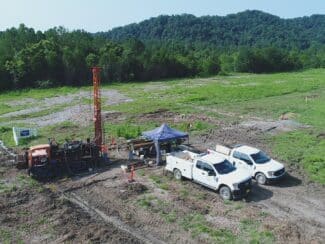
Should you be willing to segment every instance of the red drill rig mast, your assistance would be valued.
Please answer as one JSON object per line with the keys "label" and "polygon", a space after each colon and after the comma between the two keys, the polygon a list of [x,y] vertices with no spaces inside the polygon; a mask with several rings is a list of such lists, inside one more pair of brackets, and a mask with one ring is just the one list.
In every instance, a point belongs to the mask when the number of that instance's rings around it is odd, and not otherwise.
{"label": "red drill rig mast", "polygon": [[94,67],[92,68],[93,78],[93,83],[94,91],[93,89],[94,95],[94,116],[95,136],[95,144],[99,147],[101,148],[103,143],[103,135],[102,126],[101,109],[101,105],[100,86],[100,74],[101,68],[99,67]]}

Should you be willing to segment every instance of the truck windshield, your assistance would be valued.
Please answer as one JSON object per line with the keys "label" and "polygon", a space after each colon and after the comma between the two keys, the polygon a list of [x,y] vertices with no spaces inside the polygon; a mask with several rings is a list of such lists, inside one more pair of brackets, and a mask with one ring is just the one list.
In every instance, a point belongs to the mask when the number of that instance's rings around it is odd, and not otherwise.
{"label": "truck windshield", "polygon": [[214,164],[214,168],[216,169],[219,174],[227,174],[235,170],[236,169],[228,160],[224,160],[223,162],[216,164]]}
{"label": "truck windshield", "polygon": [[259,151],[259,152],[255,154],[251,154],[252,159],[256,162],[254,163],[261,164],[265,163],[269,161],[270,161],[270,159],[263,151]]}

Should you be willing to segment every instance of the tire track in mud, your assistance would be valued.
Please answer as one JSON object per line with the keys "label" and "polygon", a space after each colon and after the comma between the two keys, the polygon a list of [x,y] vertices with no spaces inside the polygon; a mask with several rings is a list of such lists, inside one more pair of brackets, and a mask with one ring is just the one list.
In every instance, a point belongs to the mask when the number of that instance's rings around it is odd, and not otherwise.
{"label": "tire track in mud", "polygon": [[[299,228],[303,239],[308,240],[318,240],[320,244],[325,238],[325,207],[324,192],[320,190],[318,195],[315,191],[309,189],[309,186],[299,185],[287,187],[283,187],[275,185],[269,185],[263,186],[254,187],[255,194],[251,196],[250,201],[255,205],[259,206],[272,215],[281,219],[288,220]],[[273,194],[268,196],[267,192],[271,192]]]}
{"label": "tire track in mud", "polygon": [[62,193],[63,197],[67,200],[79,206],[91,216],[95,218],[99,218],[101,219],[106,223],[112,225],[116,228],[132,236],[136,239],[144,243],[149,244],[164,244],[166,243],[156,238],[149,234],[143,235],[145,234],[141,233],[135,229],[127,225],[119,219],[115,217],[106,215],[104,212],[92,206],[86,201],[81,198],[81,197],[74,193],[70,192],[71,193]]}

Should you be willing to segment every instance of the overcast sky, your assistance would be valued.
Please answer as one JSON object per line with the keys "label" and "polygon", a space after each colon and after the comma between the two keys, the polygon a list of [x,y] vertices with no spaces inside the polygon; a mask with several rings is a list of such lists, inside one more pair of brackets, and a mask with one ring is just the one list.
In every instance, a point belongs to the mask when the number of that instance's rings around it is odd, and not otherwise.
{"label": "overcast sky", "polygon": [[37,30],[44,30],[56,26],[64,26],[70,30],[79,29],[83,29],[91,32],[106,31],[114,27],[120,26],[141,21],[145,19],[163,14],[179,14],[186,13],[193,14],[197,16],[208,15],[216,15],[223,16],[231,13],[235,13],[249,9],[255,9],[260,10],[285,18],[289,18],[307,16],[314,14],[325,14],[325,0],[224,0],[0,0],[1,5],[0,24],[0,30],[4,30],[11,27],[16,27],[22,23]]}

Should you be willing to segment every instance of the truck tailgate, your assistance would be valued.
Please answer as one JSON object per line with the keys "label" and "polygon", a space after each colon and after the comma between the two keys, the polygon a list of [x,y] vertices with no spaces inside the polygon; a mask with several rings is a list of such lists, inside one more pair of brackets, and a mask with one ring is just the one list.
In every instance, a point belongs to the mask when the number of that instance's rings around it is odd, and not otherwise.
{"label": "truck tailgate", "polygon": [[215,151],[221,154],[223,154],[229,156],[231,152],[231,149],[225,146],[224,146],[217,144],[216,147]]}

